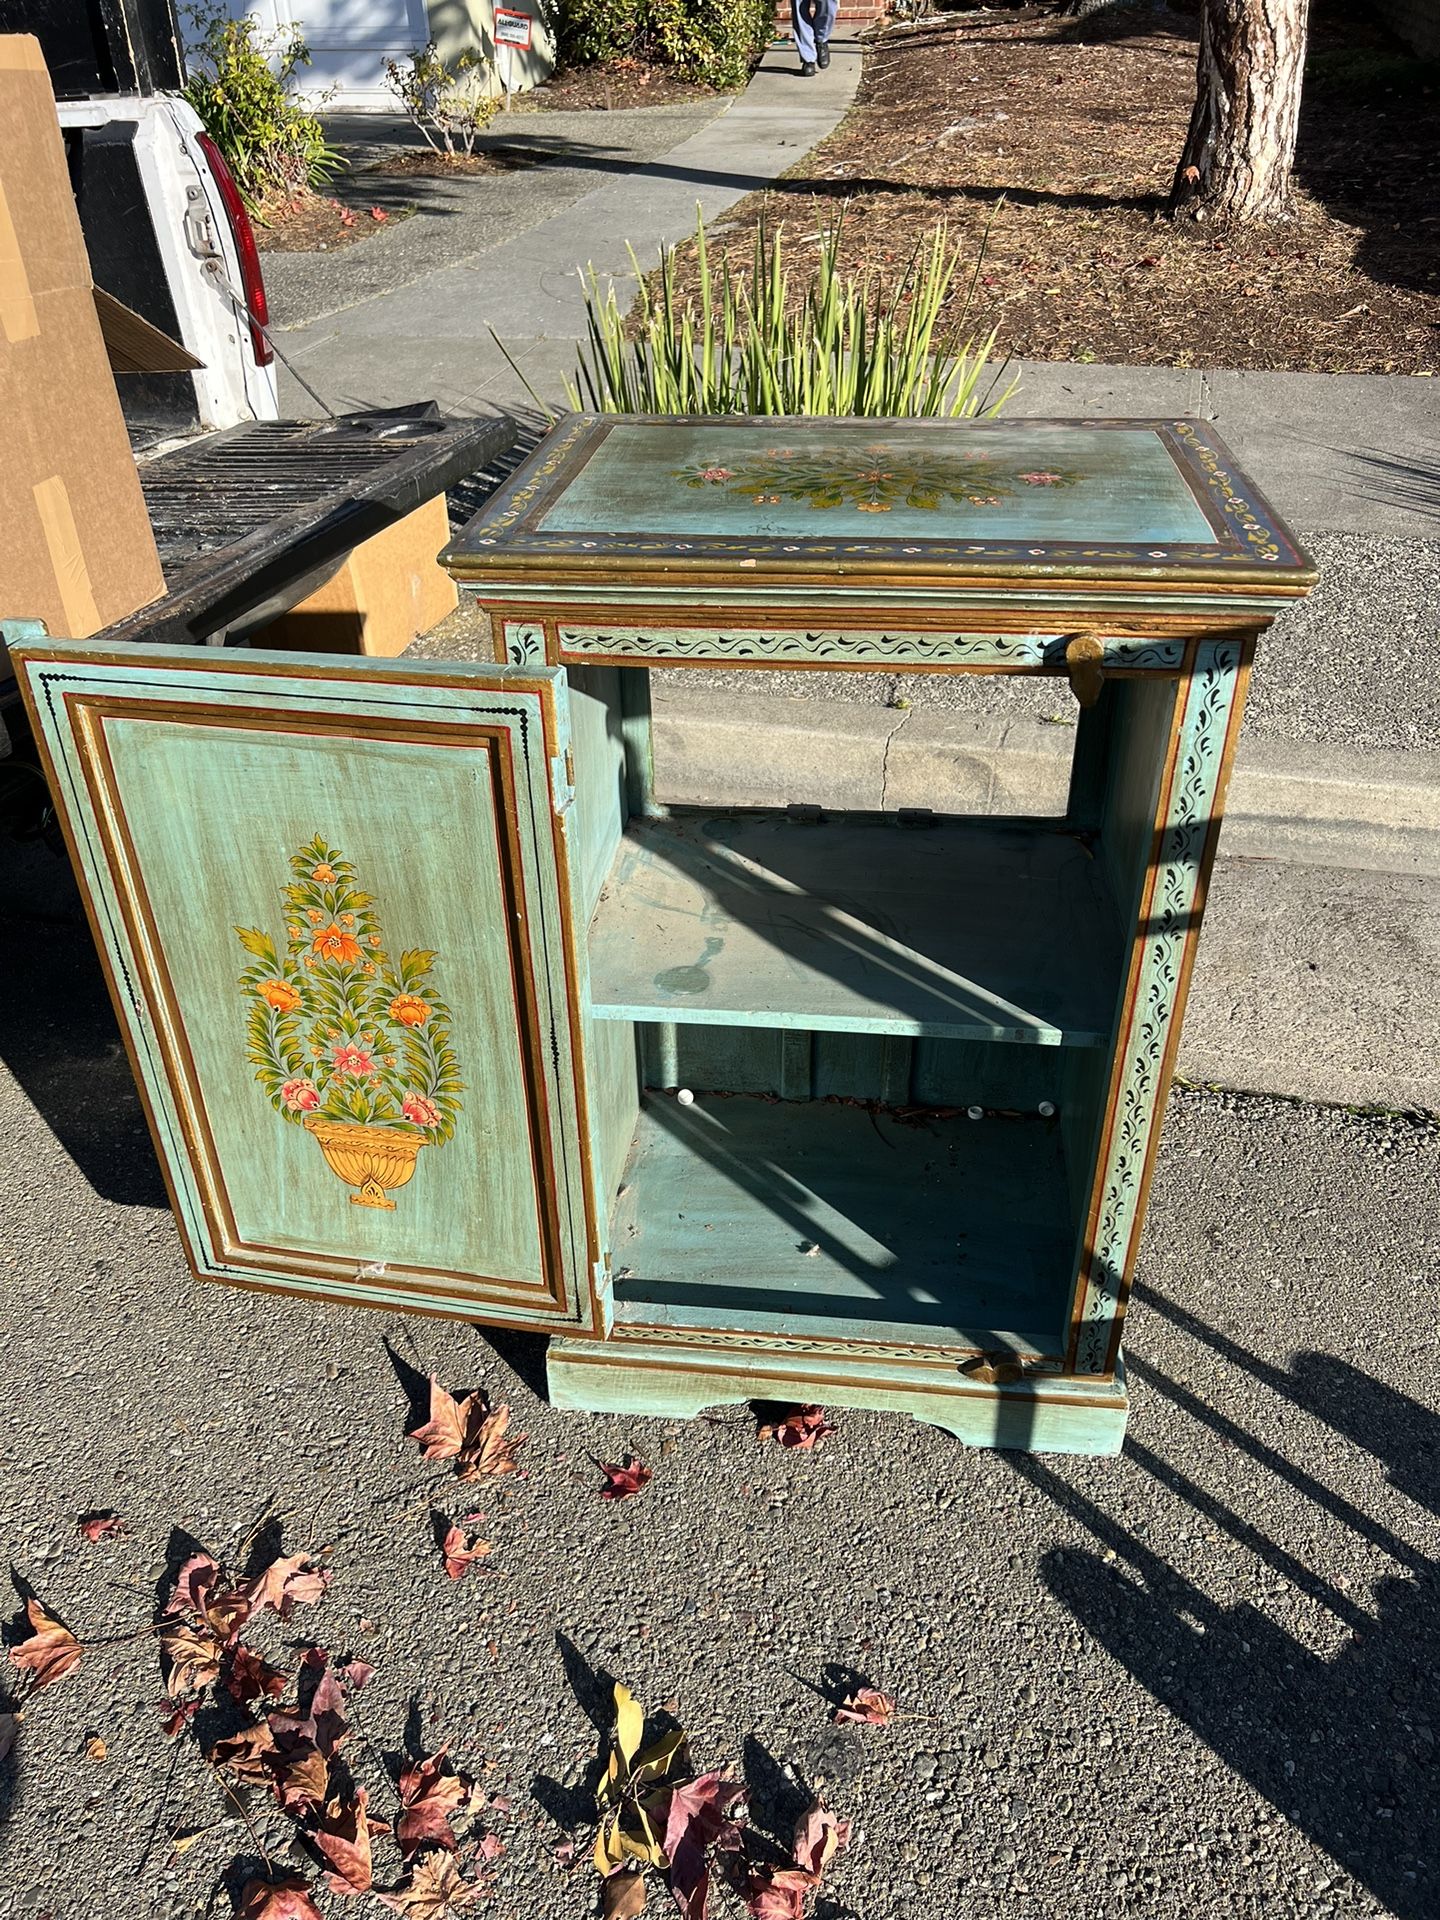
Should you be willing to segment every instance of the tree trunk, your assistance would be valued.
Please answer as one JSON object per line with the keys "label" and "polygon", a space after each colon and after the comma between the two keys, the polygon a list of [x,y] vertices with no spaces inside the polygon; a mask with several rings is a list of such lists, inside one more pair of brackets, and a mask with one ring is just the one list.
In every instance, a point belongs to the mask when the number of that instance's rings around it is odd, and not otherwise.
{"label": "tree trunk", "polygon": [[1197,77],[1197,97],[1185,146],[1172,188],[1171,209],[1199,219],[1253,221],[1288,219],[1310,0],[1204,0]]}

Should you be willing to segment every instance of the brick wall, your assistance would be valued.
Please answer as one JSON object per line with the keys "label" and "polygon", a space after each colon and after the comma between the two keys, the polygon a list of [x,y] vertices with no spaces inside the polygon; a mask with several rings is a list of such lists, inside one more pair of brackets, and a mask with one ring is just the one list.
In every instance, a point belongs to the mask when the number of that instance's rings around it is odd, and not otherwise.
{"label": "brick wall", "polygon": [[1440,59],[1440,0],[1373,0],[1374,10],[1391,30],[1415,52],[1426,58]]}

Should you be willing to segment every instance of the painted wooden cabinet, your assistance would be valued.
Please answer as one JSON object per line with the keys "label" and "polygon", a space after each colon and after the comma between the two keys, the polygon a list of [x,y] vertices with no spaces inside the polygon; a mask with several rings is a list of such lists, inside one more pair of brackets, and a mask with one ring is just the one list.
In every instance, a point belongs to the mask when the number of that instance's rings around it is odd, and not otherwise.
{"label": "painted wooden cabinet", "polygon": [[[550,1390],[564,1406],[671,1414],[751,1397],[908,1410],[979,1444],[1106,1453],[1124,1438],[1122,1319],[1254,644],[1278,606],[1313,580],[1307,560],[1202,422],[654,421],[565,420],[444,556],[491,615],[495,661],[389,662],[40,641],[15,650],[192,1265],[204,1277],[551,1331]],[[666,666],[1056,674],[1080,702],[1069,801],[1063,815],[983,817],[665,808],[656,800],[650,753],[648,670]]]}

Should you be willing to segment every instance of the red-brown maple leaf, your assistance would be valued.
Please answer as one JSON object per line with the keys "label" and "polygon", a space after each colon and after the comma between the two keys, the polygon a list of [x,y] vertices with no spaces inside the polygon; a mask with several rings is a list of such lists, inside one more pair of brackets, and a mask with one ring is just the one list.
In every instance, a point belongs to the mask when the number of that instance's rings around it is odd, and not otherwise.
{"label": "red-brown maple leaf", "polygon": [[408,1916],[408,1920],[445,1920],[446,1915],[472,1905],[490,1892],[489,1882],[465,1880],[453,1855],[442,1853],[423,1857],[417,1861],[408,1880],[395,1889],[377,1895],[383,1905]]}
{"label": "red-brown maple leaf", "polygon": [[801,1450],[813,1450],[821,1440],[835,1432],[836,1428],[828,1422],[821,1407],[814,1405],[793,1407],[778,1421],[762,1425],[758,1428],[757,1439],[771,1438],[784,1447]]}
{"label": "red-brown maple leaf", "polygon": [[621,1463],[596,1462],[605,1478],[597,1496],[603,1501],[614,1502],[626,1499],[636,1494],[648,1484],[652,1477],[652,1471],[639,1457],[627,1454]]}
{"label": "red-brown maple leaf", "polygon": [[462,1451],[457,1464],[458,1478],[464,1483],[517,1471],[516,1454],[525,1441],[525,1435],[507,1436],[511,1416],[509,1406],[502,1404],[485,1415]]}
{"label": "red-brown maple leaf", "polygon": [[274,1737],[268,1725],[261,1723],[245,1727],[233,1735],[217,1740],[206,1756],[210,1765],[252,1784],[273,1783],[277,1752]]}
{"label": "red-brown maple leaf", "polygon": [[798,1866],[818,1879],[835,1854],[848,1844],[851,1832],[851,1823],[847,1820],[839,1820],[816,1801],[801,1816],[797,1823],[794,1836],[793,1853]]}
{"label": "red-brown maple leaf", "polygon": [[202,1692],[218,1679],[225,1650],[222,1642],[205,1624],[180,1621],[166,1628],[160,1636],[160,1651],[168,1663],[166,1687],[172,1697]]}
{"label": "red-brown maple leaf", "polygon": [[457,1581],[463,1578],[474,1561],[488,1556],[492,1551],[491,1543],[478,1539],[467,1545],[463,1530],[457,1525],[451,1525],[445,1535],[441,1547],[445,1570],[451,1580]]}
{"label": "red-brown maple leaf", "polygon": [[458,1456],[464,1448],[471,1433],[472,1422],[477,1425],[488,1409],[484,1395],[477,1393],[458,1398],[442,1387],[433,1373],[430,1377],[430,1406],[428,1420],[406,1434],[420,1444],[423,1456],[428,1460],[444,1460]]}
{"label": "red-brown maple leaf", "polygon": [[238,1640],[228,1650],[223,1670],[223,1684],[234,1700],[243,1705],[257,1698],[278,1697],[285,1691],[288,1677],[284,1671],[272,1665]]}
{"label": "red-brown maple leaf", "polygon": [[164,1731],[167,1737],[174,1737],[197,1713],[202,1703],[198,1698],[177,1701],[165,1700],[156,1704],[164,1719]]}
{"label": "red-brown maple leaf", "polygon": [[245,1883],[235,1908],[236,1920],[324,1920],[311,1898],[308,1884],[299,1876],[285,1875],[276,1880],[253,1878]]}
{"label": "red-brown maple leaf", "polygon": [[676,1784],[671,1790],[667,1812],[664,1851],[667,1857],[672,1891],[685,1920],[705,1920],[710,1885],[708,1852],[714,1844],[738,1844],[739,1835],[726,1810],[745,1793],[743,1785],[713,1772]]}
{"label": "red-brown maple leaf", "polygon": [[182,1565],[167,1608],[168,1612],[187,1612],[222,1642],[228,1641],[243,1625],[251,1610],[249,1598],[240,1588],[224,1577],[223,1570],[210,1554],[201,1550]]}
{"label": "red-brown maple leaf", "polygon": [[833,1716],[834,1722],[888,1726],[895,1715],[896,1703],[893,1697],[874,1688],[866,1686],[854,1689],[835,1710]]}
{"label": "red-brown maple leaf", "polygon": [[308,1555],[302,1553],[277,1559],[237,1589],[255,1614],[270,1607],[284,1621],[288,1621],[296,1604],[316,1604],[323,1596],[331,1580],[330,1570],[314,1564]]}
{"label": "red-brown maple leaf", "polygon": [[447,1750],[444,1746],[434,1754],[403,1769],[399,1784],[401,1810],[395,1825],[395,1836],[403,1856],[407,1857],[423,1845],[432,1844],[453,1851],[457,1844],[449,1817],[464,1808],[470,1801],[473,1782],[462,1773],[443,1771]]}
{"label": "red-brown maple leaf", "polygon": [[366,1814],[366,1789],[360,1787],[351,1802],[332,1798],[317,1815],[307,1833],[330,1867],[325,1878],[331,1891],[346,1896],[370,1891],[373,1883],[373,1868],[370,1836],[372,1831],[385,1830],[384,1823],[371,1821]]}
{"label": "red-brown maple leaf", "polygon": [[121,1537],[128,1532],[128,1527],[122,1518],[112,1510],[93,1510],[80,1515],[77,1520],[77,1531],[85,1540],[95,1543],[107,1538]]}
{"label": "red-brown maple leaf", "polygon": [[32,1632],[9,1649],[12,1664],[31,1675],[33,1690],[37,1691],[68,1675],[79,1665],[83,1652],[82,1644],[67,1628],[48,1614],[38,1599],[32,1597],[26,1601],[26,1611]]}

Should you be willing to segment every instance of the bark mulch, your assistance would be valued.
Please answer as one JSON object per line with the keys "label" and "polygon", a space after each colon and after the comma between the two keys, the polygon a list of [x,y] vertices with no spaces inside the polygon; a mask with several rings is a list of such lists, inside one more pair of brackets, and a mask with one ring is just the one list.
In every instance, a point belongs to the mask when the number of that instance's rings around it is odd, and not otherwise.
{"label": "bark mulch", "polygon": [[256,241],[260,251],[277,252],[293,251],[304,252],[329,251],[347,247],[407,215],[410,209],[378,209],[378,217],[365,207],[350,207],[333,198],[318,194],[305,194],[288,202],[270,202],[253,218]]}
{"label": "bark mulch", "polygon": [[527,97],[540,110],[622,110],[674,104],[713,97],[718,89],[676,79],[668,67],[629,57],[599,66],[559,70],[552,78]]}
{"label": "bark mulch", "polygon": [[1302,112],[1296,219],[1278,226],[1225,230],[1163,214],[1194,98],[1197,24],[1192,16],[1140,8],[1068,23],[1045,7],[935,14],[914,27],[893,25],[871,44],[856,106],[838,130],[775,188],[742,202],[723,223],[723,241],[748,246],[756,220],[785,220],[794,241],[844,208],[846,265],[895,275],[942,217],[972,256],[991,227],[970,325],[999,325],[1002,352],[1042,359],[1366,373],[1432,371],[1440,354],[1440,143],[1436,140],[1437,74],[1334,0],[1318,9]]}

